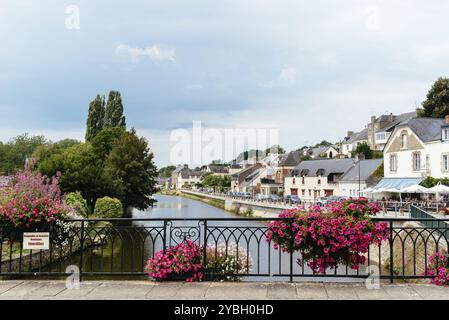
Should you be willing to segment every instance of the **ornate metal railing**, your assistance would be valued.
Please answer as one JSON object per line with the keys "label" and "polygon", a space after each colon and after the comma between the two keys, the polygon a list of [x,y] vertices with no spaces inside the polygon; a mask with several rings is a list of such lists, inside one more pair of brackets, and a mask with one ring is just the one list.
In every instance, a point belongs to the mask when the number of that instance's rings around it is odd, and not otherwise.
{"label": "ornate metal railing", "polygon": [[[53,226],[50,231],[50,250],[29,251],[23,249],[20,234],[13,236],[0,226],[0,277],[49,276],[64,276],[68,270],[73,270],[73,266],[77,267],[82,277],[100,277],[109,276],[120,277],[129,276],[144,277],[145,262],[157,252],[187,240],[193,241],[199,244],[220,245],[229,248],[238,245],[237,254],[243,254],[250,257],[244,271],[245,279],[274,279],[294,281],[303,278],[366,278],[375,270],[382,279],[397,279],[426,278],[423,274],[428,263],[428,258],[437,250],[448,248],[448,233],[449,219],[440,219],[436,224],[429,217],[419,217],[411,219],[391,219],[375,218],[376,221],[385,221],[390,225],[391,237],[380,247],[372,245],[366,255],[368,262],[357,270],[352,270],[347,264],[339,265],[337,269],[330,270],[325,274],[316,274],[306,266],[296,263],[302,259],[299,253],[284,253],[273,248],[273,243],[266,243],[267,223],[277,219],[269,218],[162,219],[92,219],[64,221],[60,227]],[[420,209],[413,207],[415,213]]]}

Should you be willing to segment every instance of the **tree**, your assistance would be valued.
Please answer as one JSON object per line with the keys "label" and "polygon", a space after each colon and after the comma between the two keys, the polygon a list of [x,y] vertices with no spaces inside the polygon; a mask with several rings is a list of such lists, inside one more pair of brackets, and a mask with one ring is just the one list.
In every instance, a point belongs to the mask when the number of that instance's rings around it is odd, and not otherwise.
{"label": "tree", "polygon": [[86,135],[85,137],[86,141],[90,141],[94,137],[102,130],[104,125],[105,111],[105,102],[104,97],[97,95],[95,99],[89,104],[87,123]]}
{"label": "tree", "polygon": [[329,147],[333,145],[333,144],[325,140],[322,141],[314,146],[316,147],[325,146],[325,147]]}
{"label": "tree", "polygon": [[101,161],[105,161],[112,149],[114,145],[126,132],[123,128],[119,127],[113,127],[109,128],[106,128],[99,132],[91,141],[92,146],[95,154],[99,157]]}
{"label": "tree", "polygon": [[373,152],[369,146],[366,142],[362,142],[364,143],[359,144],[353,153],[355,155],[363,155],[364,159],[373,159]]}
{"label": "tree", "polygon": [[124,212],[122,204],[119,199],[108,197],[104,197],[99,199],[98,199],[95,205],[94,214],[96,217],[101,218],[120,218],[123,216],[123,212]]}
{"label": "tree", "polygon": [[36,160],[37,164],[36,169],[42,174],[47,176],[51,176],[55,175],[58,171],[62,172],[64,165],[64,159],[63,155],[66,150],[80,143],[79,141],[71,139],[65,139],[60,141],[39,146],[36,148],[32,156]]}
{"label": "tree", "polygon": [[150,197],[156,190],[156,185],[157,169],[153,162],[153,154],[149,149],[147,139],[137,137],[134,129],[130,132],[126,132],[115,144],[111,152],[106,161],[106,173],[114,182],[114,186],[118,192],[118,198],[121,200],[125,210],[129,207],[134,207],[141,210],[148,208],[152,203]]}
{"label": "tree", "polygon": [[174,170],[176,170],[176,166],[168,166],[161,168],[158,172],[158,176],[161,177],[166,178],[170,178]]}
{"label": "tree", "polygon": [[83,217],[87,217],[88,213],[88,209],[87,202],[82,196],[80,192],[72,192],[68,194],[67,193],[66,199],[65,199],[68,206],[69,206],[75,210],[79,215]]}
{"label": "tree", "polygon": [[19,171],[24,167],[26,160],[30,158],[37,147],[44,145],[47,143],[46,139],[42,136],[29,136],[28,134],[24,134],[18,136],[14,138],[6,144],[1,143],[0,148],[0,173],[6,175],[12,175]]}
{"label": "tree", "polygon": [[124,129],[126,128],[126,122],[125,118],[123,114],[123,106],[120,92],[116,91],[110,91],[107,102],[105,110],[104,119],[104,128],[120,127]]}
{"label": "tree", "polygon": [[113,187],[113,182],[107,174],[105,174],[103,163],[95,153],[90,143],[83,143],[74,146],[68,149],[64,152],[62,160],[63,166],[61,171],[62,173],[60,184],[64,192],[73,192],[80,191],[84,199],[86,199],[90,209],[92,209],[97,199],[106,195],[115,195],[115,191]]}
{"label": "tree", "polygon": [[427,95],[427,99],[424,101],[422,103],[423,108],[417,110],[419,118],[420,117],[443,118],[447,115],[449,115],[449,79],[440,77],[433,85],[429,91]]}
{"label": "tree", "polygon": [[266,155],[267,155],[271,153],[279,154],[283,154],[285,153],[285,149],[284,149],[279,145],[274,145],[264,151]]}

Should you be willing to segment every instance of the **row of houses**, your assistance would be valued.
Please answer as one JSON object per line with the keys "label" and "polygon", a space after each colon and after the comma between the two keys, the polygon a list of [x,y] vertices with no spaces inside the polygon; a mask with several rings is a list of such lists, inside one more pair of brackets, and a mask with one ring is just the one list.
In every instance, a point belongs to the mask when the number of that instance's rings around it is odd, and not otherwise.
{"label": "row of houses", "polygon": [[[386,187],[399,189],[420,182],[428,176],[436,178],[449,178],[449,115],[442,119],[418,118],[415,112],[396,115],[390,114],[372,118],[363,130],[356,132],[348,132],[347,136],[338,144],[330,146],[320,146],[293,151],[282,154],[269,154],[261,159],[255,156],[237,159],[226,165],[212,165],[191,169],[186,165],[177,167],[171,178],[171,186],[175,188],[194,187],[205,173],[227,176],[231,178],[231,192],[248,192],[254,195],[261,194],[297,195],[302,199],[308,201],[327,196],[363,196],[366,188],[377,188]],[[372,150],[383,152],[383,158],[366,160],[358,159],[354,151],[360,143],[367,143]]]}

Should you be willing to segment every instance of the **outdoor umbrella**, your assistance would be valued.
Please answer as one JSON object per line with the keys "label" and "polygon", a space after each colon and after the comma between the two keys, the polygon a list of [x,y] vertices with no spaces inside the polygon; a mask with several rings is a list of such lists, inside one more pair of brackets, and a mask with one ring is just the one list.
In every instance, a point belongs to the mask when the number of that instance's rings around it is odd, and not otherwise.
{"label": "outdoor umbrella", "polygon": [[428,193],[429,189],[426,188],[420,185],[417,184],[401,189],[402,194],[403,193]]}
{"label": "outdoor umbrella", "polygon": [[438,198],[439,194],[449,194],[449,187],[444,185],[439,182],[437,185],[429,189],[428,188],[428,193],[435,193],[436,205],[436,211],[438,214],[439,210],[439,205]]}

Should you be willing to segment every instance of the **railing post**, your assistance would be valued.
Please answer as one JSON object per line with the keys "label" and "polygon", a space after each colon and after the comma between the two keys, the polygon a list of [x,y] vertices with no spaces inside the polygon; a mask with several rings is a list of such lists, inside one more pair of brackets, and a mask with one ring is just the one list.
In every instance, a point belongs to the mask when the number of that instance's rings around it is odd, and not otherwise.
{"label": "railing post", "polygon": [[393,221],[390,221],[390,227],[389,225],[390,233],[390,283],[393,283],[394,269],[394,255],[393,248],[394,244],[393,235]]}
{"label": "railing post", "polygon": [[80,253],[79,272],[79,280],[81,283],[83,276],[83,264],[84,258],[83,260],[84,250],[84,240],[85,226],[85,222],[83,219],[81,223],[80,242]]}
{"label": "railing post", "polygon": [[207,228],[208,228],[207,224],[207,220],[204,220],[204,224],[203,241],[203,257],[204,275],[204,280],[207,280]]}
{"label": "railing post", "polygon": [[163,250],[164,254],[166,253],[167,241],[166,236],[167,238],[167,220],[164,220],[164,224],[163,237]]}

